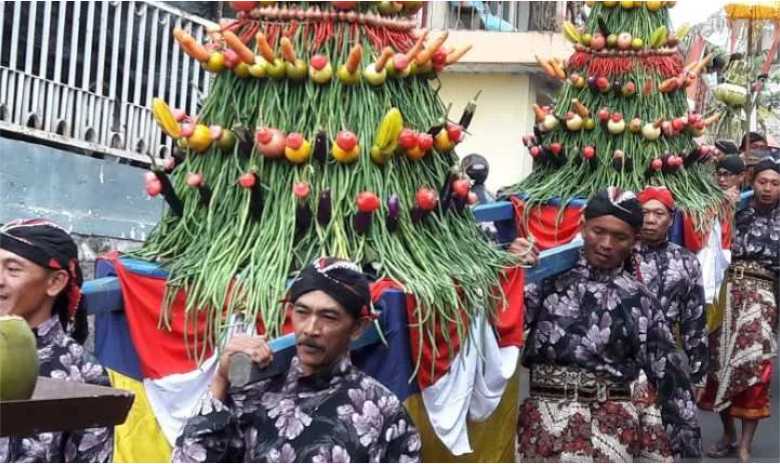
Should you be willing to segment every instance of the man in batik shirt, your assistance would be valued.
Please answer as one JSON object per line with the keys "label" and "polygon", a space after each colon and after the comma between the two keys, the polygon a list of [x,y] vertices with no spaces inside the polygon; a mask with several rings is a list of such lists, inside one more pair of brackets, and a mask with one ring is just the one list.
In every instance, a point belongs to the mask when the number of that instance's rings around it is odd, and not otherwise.
{"label": "man in batik shirt", "polygon": [[[644,215],[644,221],[640,233],[640,242],[636,248],[640,277],[648,288],[660,301],[659,309],[663,311],[677,339],[679,345],[686,354],[689,377],[694,389],[693,395],[697,400],[703,394],[706,378],[709,352],[707,343],[706,316],[704,309],[704,290],[700,264],[695,255],[686,249],[668,240],[668,233],[673,221],[674,200],[670,191],[663,187],[648,187],[638,195]],[[685,458],[701,456],[701,450],[694,450],[685,443],[691,438],[686,435],[686,429],[676,430],[672,423],[667,429],[675,455]],[[694,454],[685,454],[687,450]]]}
{"label": "man in batik shirt", "polygon": [[266,341],[260,337],[239,336],[232,339],[223,351],[219,367],[208,393],[178,439],[173,458],[175,462],[419,462],[421,445],[420,437],[403,406],[394,394],[375,380],[355,368],[350,362],[349,347],[370,321],[370,294],[367,280],[355,263],[325,257],[303,269],[292,285],[287,299],[297,343],[296,354],[280,375],[241,387],[230,388],[228,377],[232,354],[244,352],[261,366],[276,363]]}
{"label": "man in batik shirt", "polygon": [[[527,339],[522,363],[530,369],[530,397],[524,401],[519,413],[518,436],[518,454],[521,461],[606,461],[629,462],[647,453],[645,449],[668,458],[672,453],[664,436],[640,435],[639,420],[631,400],[630,385],[644,368],[650,381],[659,391],[661,409],[666,422],[689,430],[690,446],[698,450],[700,440],[687,372],[674,360],[675,343],[663,312],[655,310],[659,302],[637,279],[631,255],[643,218],[641,208],[634,194],[610,188],[597,193],[587,204],[583,229],[584,246],[582,255],[573,269],[537,284],[527,285],[525,293]],[[515,249],[529,249],[518,244]]]}
{"label": "man in batik shirt", "polygon": [[[86,310],[80,302],[81,270],[78,262],[76,245],[68,233],[58,226],[45,219],[11,221],[0,228],[0,315],[14,315],[24,318],[35,334],[39,361],[39,376],[63,380],[109,386],[108,374],[82,346],[88,331]],[[111,462],[113,447],[113,427],[96,428],[58,432],[47,432],[29,436],[0,437],[0,462]],[[1,375],[13,376],[14,372],[5,370]]]}

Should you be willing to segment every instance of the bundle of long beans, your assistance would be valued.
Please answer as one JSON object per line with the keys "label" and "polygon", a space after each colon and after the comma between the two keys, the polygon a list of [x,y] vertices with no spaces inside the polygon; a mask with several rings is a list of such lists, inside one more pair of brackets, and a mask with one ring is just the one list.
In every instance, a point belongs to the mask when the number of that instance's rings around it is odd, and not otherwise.
{"label": "bundle of long beans", "polygon": [[[250,128],[251,140],[237,143],[226,151],[213,142],[198,154],[192,138],[179,137],[186,155],[171,172],[173,190],[184,206],[180,215],[170,208],[137,256],[162,262],[169,271],[167,305],[179,290],[187,291],[186,309],[190,322],[205,312],[209,329],[205,339],[187,341],[199,358],[224,331],[231,314],[241,311],[248,320],[261,319],[271,337],[280,334],[285,315],[281,304],[288,280],[304,265],[321,256],[338,256],[373,266],[380,277],[391,277],[416,297],[420,334],[427,340],[448,336],[447,324],[456,323],[460,337],[467,336],[467,316],[494,311],[503,299],[499,285],[500,273],[513,259],[484,240],[469,209],[451,195],[455,157],[450,148],[438,144],[419,160],[408,157],[393,145],[383,163],[372,160],[371,153],[383,121],[394,107],[401,112],[405,128],[440,135],[448,114],[436,90],[435,71],[403,73],[376,86],[363,80],[348,86],[335,77],[323,84],[306,77],[301,79],[240,76],[236,69],[219,72],[197,118],[198,124],[217,125],[240,136],[241,128]],[[246,15],[213,36],[230,30],[254,49],[256,32],[262,32],[276,55],[280,53],[282,37],[288,37],[299,59],[322,54],[335,67],[348,62],[358,44],[362,46],[361,70],[369,66],[382,54],[384,46],[396,47],[393,52],[408,53],[418,38],[410,31],[375,24],[370,26],[339,18],[325,6],[318,21],[307,21],[302,8],[291,14]],[[358,137],[359,157],[352,163],[338,162],[328,153],[325,159],[315,155],[299,164],[262,155],[254,141],[256,128],[274,128],[286,134],[299,133],[312,142],[324,131],[332,145],[339,131],[351,131]],[[381,202],[378,209],[370,213],[370,227],[356,227],[355,216],[359,213],[356,199],[361,192],[372,192]],[[440,193],[437,208],[420,215],[416,194],[421,187]],[[248,173],[254,174],[258,186],[243,189],[236,181]],[[296,215],[302,205],[312,212],[311,223],[302,223]],[[394,219],[388,199],[396,195],[400,203],[400,215]],[[202,175],[201,188],[187,187],[190,173]],[[293,189],[304,182],[310,190],[309,196],[295,196]],[[324,192],[330,192],[330,202],[321,201]],[[209,56],[220,50],[213,44]]]}
{"label": "bundle of long beans", "polygon": [[638,191],[649,185],[664,185],[672,191],[680,208],[693,217],[697,225],[705,228],[708,220],[721,211],[723,193],[714,182],[710,160],[711,147],[697,145],[693,139],[718,118],[705,118],[689,112],[685,89],[696,77],[705,61],[684,68],[682,57],[676,46],[678,39],[670,29],[668,2],[595,2],[584,28],[577,29],[569,23],[564,25],[564,35],[575,43],[575,52],[565,64],[539,60],[549,75],[564,79],[563,87],[553,109],[535,108],[537,115],[535,134],[524,139],[534,159],[534,169],[527,178],[502,190],[504,195],[523,195],[531,206],[559,199],[564,206],[571,199],[588,196],[609,185]]}

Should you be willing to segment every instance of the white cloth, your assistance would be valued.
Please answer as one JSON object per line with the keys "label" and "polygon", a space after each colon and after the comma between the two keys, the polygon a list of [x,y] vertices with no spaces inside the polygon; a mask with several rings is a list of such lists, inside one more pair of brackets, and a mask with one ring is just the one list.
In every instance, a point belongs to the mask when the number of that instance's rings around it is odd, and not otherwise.
{"label": "white cloth", "polygon": [[705,299],[705,303],[712,303],[718,294],[722,282],[731,260],[731,255],[730,250],[724,250],[722,244],[721,238],[722,228],[719,220],[715,219],[712,223],[708,239],[704,247],[696,254],[701,266]]}
{"label": "white cloth", "polygon": [[519,352],[517,347],[499,348],[494,330],[481,314],[473,320],[470,329],[470,336],[465,346],[454,358],[448,372],[421,393],[428,417],[437,436],[453,455],[462,455],[473,451],[468,437],[467,420],[482,421],[487,419],[497,408],[509,380],[514,374]]}
{"label": "white cloth", "polygon": [[170,375],[157,379],[144,379],[143,383],[151,407],[163,433],[170,444],[174,446],[176,440],[183,430],[187,420],[192,416],[198,402],[206,392],[210,384],[218,364],[218,358],[216,352],[198,368],[190,372]]}

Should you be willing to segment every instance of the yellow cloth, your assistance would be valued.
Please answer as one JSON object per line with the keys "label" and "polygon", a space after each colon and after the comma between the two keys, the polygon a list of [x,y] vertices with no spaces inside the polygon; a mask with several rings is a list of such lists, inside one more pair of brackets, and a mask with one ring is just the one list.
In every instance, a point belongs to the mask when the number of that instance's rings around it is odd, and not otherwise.
{"label": "yellow cloth", "polygon": [[417,394],[408,398],[404,403],[420,433],[422,441],[422,462],[515,462],[515,440],[517,429],[519,401],[519,367],[513,378],[509,381],[499,404],[494,412],[486,421],[477,423],[469,421],[468,426],[468,434],[473,452],[468,454],[457,456],[452,455],[438,438],[433,430],[425,410],[421,395]]}
{"label": "yellow cloth", "polygon": [[721,286],[718,294],[712,304],[708,304],[705,308],[706,314],[706,321],[708,332],[709,334],[720,328],[721,326],[723,315],[723,311],[726,300],[727,282],[724,280]]}
{"label": "yellow cloth", "polygon": [[113,387],[130,391],[135,394],[135,399],[125,423],[115,427],[114,436],[114,462],[121,463],[170,462],[172,450],[157,422],[146,395],[143,383],[109,369],[110,380]]}

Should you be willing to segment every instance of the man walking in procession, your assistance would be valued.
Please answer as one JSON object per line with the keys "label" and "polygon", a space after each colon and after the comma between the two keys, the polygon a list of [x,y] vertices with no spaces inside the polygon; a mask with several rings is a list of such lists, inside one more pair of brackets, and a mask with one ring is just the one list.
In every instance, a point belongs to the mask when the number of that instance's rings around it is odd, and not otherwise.
{"label": "man walking in procession", "polygon": [[[656,309],[663,311],[679,345],[686,354],[690,382],[694,388],[692,396],[698,400],[704,392],[709,355],[707,342],[706,317],[704,310],[704,292],[701,268],[697,257],[686,249],[668,240],[669,230],[673,222],[674,200],[670,191],[664,187],[648,187],[638,195],[644,215],[643,225],[640,231],[640,241],[636,249],[640,277],[652,294],[660,300],[660,306]],[[679,429],[669,423],[666,428],[675,455],[686,458],[701,456],[702,450],[687,445],[691,440],[686,427]]]}
{"label": "man walking in procession", "polygon": [[[530,398],[524,401],[519,413],[518,436],[518,456],[523,461],[597,461],[629,462],[651,452],[669,458],[671,453],[668,441],[641,436],[638,414],[631,400],[630,385],[644,369],[651,384],[657,389],[664,422],[683,432],[691,449],[700,450],[700,438],[688,374],[675,355],[674,339],[663,311],[657,311],[658,301],[637,278],[631,254],[644,218],[635,194],[612,187],[599,192],[591,198],[584,212],[585,222],[583,227],[584,249],[574,269],[525,288],[526,326],[529,332],[522,363],[530,369]],[[518,245],[514,249],[529,249]]]}

